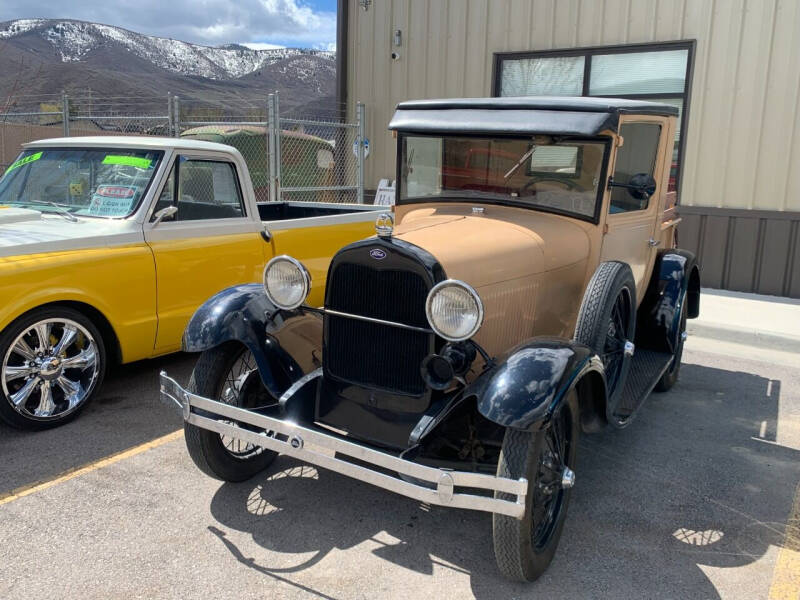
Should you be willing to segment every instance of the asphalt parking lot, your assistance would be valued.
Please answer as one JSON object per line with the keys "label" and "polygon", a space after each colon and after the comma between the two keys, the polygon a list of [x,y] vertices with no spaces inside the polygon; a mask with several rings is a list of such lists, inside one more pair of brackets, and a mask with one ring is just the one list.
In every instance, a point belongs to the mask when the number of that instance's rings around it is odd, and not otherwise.
{"label": "asphalt parking lot", "polygon": [[582,437],[574,494],[559,552],[542,580],[526,586],[507,583],[496,572],[491,544],[491,519],[487,514],[432,508],[281,456],[265,474],[242,484],[223,484],[203,476],[189,460],[179,430],[180,417],[157,400],[157,373],[162,367],[186,382],[194,359],[184,354],[120,368],[111,375],[99,399],[76,421],[60,429],[33,434],[0,427],[0,598],[216,597],[429,598],[797,598],[800,571],[800,367],[709,353],[690,338],[680,382],[670,394],[652,396],[629,429]]}

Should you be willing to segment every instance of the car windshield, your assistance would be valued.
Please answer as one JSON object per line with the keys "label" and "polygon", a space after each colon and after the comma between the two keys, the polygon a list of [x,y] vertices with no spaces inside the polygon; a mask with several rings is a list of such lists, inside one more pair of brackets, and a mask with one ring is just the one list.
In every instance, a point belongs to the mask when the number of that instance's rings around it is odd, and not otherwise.
{"label": "car windshield", "polygon": [[37,148],[24,151],[7,169],[0,180],[0,206],[14,206],[34,209],[44,212],[70,213],[76,215],[95,217],[126,217],[135,211],[154,175],[163,152],[142,150],[83,148]]}
{"label": "car windshield", "polygon": [[602,141],[544,135],[499,138],[452,136],[448,137],[405,135],[401,138],[400,201],[414,202],[447,199],[453,200],[480,199],[567,213],[586,218],[594,218],[604,163],[606,143]]}

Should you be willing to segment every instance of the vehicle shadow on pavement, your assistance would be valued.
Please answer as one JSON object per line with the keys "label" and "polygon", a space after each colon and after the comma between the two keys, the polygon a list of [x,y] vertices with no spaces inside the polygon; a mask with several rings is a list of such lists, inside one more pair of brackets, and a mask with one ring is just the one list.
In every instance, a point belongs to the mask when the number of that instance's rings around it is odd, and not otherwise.
{"label": "vehicle shadow on pavement", "polygon": [[176,411],[162,404],[158,399],[158,373],[164,368],[182,381],[187,381],[197,356],[188,354],[174,354],[167,356],[114,367],[106,376],[103,386],[98,395],[74,421],[58,428],[42,431],[29,431],[14,429],[0,422],[0,457],[5,465],[0,471],[0,495],[8,492],[52,477],[167,434],[182,427],[182,420]]}
{"label": "vehicle shadow on pavement", "polygon": [[[223,484],[212,499],[211,512],[221,526],[248,533],[266,551],[262,557],[245,559],[221,528],[209,528],[242,564],[283,581],[324,561],[330,552],[362,546],[356,558],[336,554],[339,561],[354,561],[362,577],[374,578],[377,591],[390,563],[424,575],[440,575],[444,569],[468,577],[473,595],[483,598],[554,595],[558,597],[721,597],[701,567],[730,568],[751,564],[784,540],[786,523],[800,472],[800,451],[775,443],[781,382],[746,373],[685,364],[678,384],[672,392],[651,397],[631,428],[582,437],[574,494],[559,550],[548,572],[534,585],[513,584],[501,578],[494,565],[490,514],[430,507],[281,455],[266,473],[242,484]],[[304,563],[291,567],[268,565],[270,553],[314,553]],[[761,595],[768,589],[772,567],[758,571],[753,595],[742,590],[743,596]],[[364,547],[374,558],[363,560]],[[438,587],[434,596],[448,596]]]}

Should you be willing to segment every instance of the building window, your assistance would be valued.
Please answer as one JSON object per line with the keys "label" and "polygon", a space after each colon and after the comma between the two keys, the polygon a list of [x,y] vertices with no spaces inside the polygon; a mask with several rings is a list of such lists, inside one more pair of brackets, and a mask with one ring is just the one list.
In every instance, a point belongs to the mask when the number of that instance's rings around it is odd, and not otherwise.
{"label": "building window", "polygon": [[597,96],[648,100],[676,106],[679,110],[668,191],[679,191],[682,159],[689,103],[694,41],[682,41],[655,44],[644,44],[527,52],[498,53],[494,55],[493,96],[522,96],[545,95],[576,96]]}

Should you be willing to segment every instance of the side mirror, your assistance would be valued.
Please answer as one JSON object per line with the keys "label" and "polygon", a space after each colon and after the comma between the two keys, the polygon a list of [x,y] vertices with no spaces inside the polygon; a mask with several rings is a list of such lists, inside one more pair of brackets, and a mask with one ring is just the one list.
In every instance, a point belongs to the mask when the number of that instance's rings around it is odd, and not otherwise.
{"label": "side mirror", "polygon": [[639,200],[646,200],[655,193],[656,187],[656,181],[651,175],[644,173],[637,173],[630,178],[628,191],[630,195]]}
{"label": "side mirror", "polygon": [[656,181],[652,176],[646,173],[639,173],[632,175],[627,184],[619,183],[614,181],[613,177],[609,179],[608,188],[619,187],[627,189],[630,196],[637,200],[641,201],[646,200],[655,193],[656,187]]}
{"label": "side mirror", "polygon": [[156,212],[153,216],[153,227],[157,226],[161,221],[166,220],[171,220],[174,215],[178,212],[178,208],[174,205],[170,205]]}

